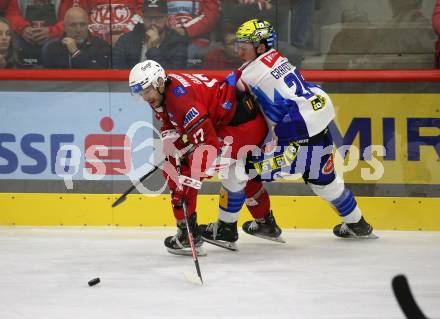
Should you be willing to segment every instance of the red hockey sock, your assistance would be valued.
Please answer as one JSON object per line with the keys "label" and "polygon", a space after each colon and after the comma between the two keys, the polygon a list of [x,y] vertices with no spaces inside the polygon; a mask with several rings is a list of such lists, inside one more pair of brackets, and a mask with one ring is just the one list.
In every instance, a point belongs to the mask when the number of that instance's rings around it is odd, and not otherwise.
{"label": "red hockey sock", "polygon": [[246,205],[254,219],[261,219],[265,217],[270,211],[270,198],[261,181],[251,180],[247,182],[245,189],[246,197]]}
{"label": "red hockey sock", "polygon": [[[191,188],[188,193],[186,198],[187,204],[187,208],[188,218],[189,218],[195,213],[197,200],[197,190]],[[176,220],[182,220],[184,219],[184,215],[183,208],[181,207],[173,207],[173,212]]]}

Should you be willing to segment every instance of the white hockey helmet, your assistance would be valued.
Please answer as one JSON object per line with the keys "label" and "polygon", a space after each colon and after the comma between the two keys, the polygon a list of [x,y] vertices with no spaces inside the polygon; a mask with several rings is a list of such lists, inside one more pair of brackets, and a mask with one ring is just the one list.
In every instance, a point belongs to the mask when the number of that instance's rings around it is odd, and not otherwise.
{"label": "white hockey helmet", "polygon": [[155,61],[151,60],[146,60],[135,65],[131,70],[129,76],[129,85],[132,93],[137,94],[151,85],[155,88],[159,88],[159,80],[161,77],[164,81],[166,78],[165,72],[161,65]]}

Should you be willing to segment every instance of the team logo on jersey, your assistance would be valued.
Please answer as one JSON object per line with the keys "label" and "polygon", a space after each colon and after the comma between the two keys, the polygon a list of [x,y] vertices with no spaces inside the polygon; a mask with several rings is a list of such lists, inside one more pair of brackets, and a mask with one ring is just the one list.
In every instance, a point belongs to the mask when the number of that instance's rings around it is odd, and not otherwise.
{"label": "team logo on jersey", "polygon": [[315,98],[314,98],[310,101],[312,106],[315,111],[318,111],[322,109],[326,106],[326,98],[323,96],[316,94]]}
{"label": "team logo on jersey", "polygon": [[230,86],[236,86],[237,80],[237,76],[235,72],[231,72],[230,75],[229,73],[225,79],[226,83]]}
{"label": "team logo on jersey", "polygon": [[[107,3],[102,5],[98,5],[92,8],[90,16],[92,27],[97,27],[92,24],[108,25],[112,24],[123,24],[128,22],[132,15],[132,13],[129,6],[121,4],[111,4],[111,7]],[[92,30],[98,32],[101,30]]]}
{"label": "team logo on jersey", "polygon": [[330,154],[330,156],[327,161],[325,165],[323,166],[322,170],[321,170],[324,175],[327,175],[333,172],[334,168],[333,154]]}
{"label": "team logo on jersey", "polygon": [[277,61],[280,57],[282,57],[280,53],[276,51],[274,51],[264,56],[261,60],[264,64],[270,68],[274,67],[273,66]]}
{"label": "team logo on jersey", "polygon": [[187,94],[187,90],[185,89],[183,85],[180,85],[178,86],[173,89],[173,93],[176,97],[180,97],[186,94]]}
{"label": "team logo on jersey", "polygon": [[184,118],[183,124],[184,126],[185,127],[195,119],[199,114],[195,107],[192,107],[186,114]]}
{"label": "team logo on jersey", "polygon": [[226,102],[222,104],[222,107],[227,110],[230,110],[231,109],[233,105],[231,101],[226,101]]}

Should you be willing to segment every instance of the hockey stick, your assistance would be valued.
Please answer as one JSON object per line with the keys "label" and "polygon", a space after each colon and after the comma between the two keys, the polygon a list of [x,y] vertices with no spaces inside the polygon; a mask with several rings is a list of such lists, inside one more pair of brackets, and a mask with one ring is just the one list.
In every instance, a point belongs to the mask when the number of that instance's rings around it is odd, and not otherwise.
{"label": "hockey stick", "polygon": [[165,161],[164,159],[163,161],[162,161],[150,171],[140,178],[140,180],[128,188],[112,205],[113,208],[119,205],[125,201],[127,197],[127,195],[131,193],[139,185],[146,179],[156,171]]}
{"label": "hockey stick", "polygon": [[408,319],[428,319],[421,310],[417,304],[414,298],[408,283],[407,278],[403,275],[396,275],[392,280],[392,287],[396,298],[402,310]]}
{"label": "hockey stick", "polygon": [[191,230],[189,226],[189,221],[188,217],[186,201],[184,201],[183,204],[184,217],[187,230],[188,234],[188,239],[190,244],[192,255],[195,265],[197,273],[198,276],[202,285],[203,285],[203,281],[199,263],[197,253],[194,242]]}
{"label": "hockey stick", "polygon": [[[127,197],[127,195],[131,193],[139,185],[147,178],[157,170],[166,160],[167,162],[167,158],[163,160],[156,166],[150,171],[140,178],[140,180],[133,185],[128,188],[112,205],[112,208],[116,207],[125,201]],[[180,150],[177,153],[177,155],[187,154],[185,153],[189,152],[190,153],[192,151],[193,145],[191,144]],[[180,136],[179,140],[183,141],[184,137],[185,136]]]}
{"label": "hockey stick", "polygon": [[[203,281],[202,277],[199,263],[197,253],[194,242],[191,229],[190,230],[189,222],[186,199],[184,199],[182,204],[184,215],[185,224],[187,229],[188,236],[188,240],[190,244],[192,255],[198,276],[202,285],[203,285]],[[175,157],[176,161],[176,167],[177,173],[180,178],[181,174],[181,165],[180,158],[181,157],[177,156]]]}

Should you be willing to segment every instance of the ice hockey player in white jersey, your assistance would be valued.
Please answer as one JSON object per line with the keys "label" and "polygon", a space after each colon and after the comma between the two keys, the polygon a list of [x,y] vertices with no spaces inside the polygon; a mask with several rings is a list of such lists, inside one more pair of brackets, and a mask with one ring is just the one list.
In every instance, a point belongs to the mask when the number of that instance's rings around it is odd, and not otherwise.
{"label": "ice hockey player in white jersey", "polygon": [[[252,156],[251,167],[263,181],[269,181],[299,173],[315,194],[330,203],[337,211],[343,222],[335,226],[333,232],[337,237],[352,238],[374,238],[372,226],[367,223],[351,191],[344,184],[344,180],[334,172],[333,153],[333,140],[327,127],[336,114],[331,99],[319,86],[305,81],[297,68],[273,48],[276,38],[274,27],[268,22],[257,18],[241,24],[236,33],[237,49],[240,57],[245,63],[240,67],[241,75],[236,86],[241,90],[250,92],[256,99],[270,129],[261,152]],[[246,233],[258,235],[258,222],[245,222],[243,229]]]}

